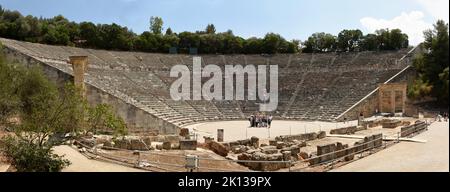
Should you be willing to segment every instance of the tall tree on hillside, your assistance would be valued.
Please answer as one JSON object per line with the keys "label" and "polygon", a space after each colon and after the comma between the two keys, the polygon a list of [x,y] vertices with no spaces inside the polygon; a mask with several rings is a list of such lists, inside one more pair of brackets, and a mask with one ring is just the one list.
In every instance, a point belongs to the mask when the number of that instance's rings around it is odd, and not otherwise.
{"label": "tall tree on hillside", "polygon": [[417,57],[414,61],[414,65],[420,75],[417,81],[424,82],[431,87],[431,96],[437,98],[440,103],[444,104],[448,104],[449,94],[448,80],[449,57],[449,27],[447,22],[446,24],[443,20],[439,20],[434,26],[434,30],[428,30],[424,32],[425,40],[423,44],[423,48],[425,49],[425,53]]}
{"label": "tall tree on hillside", "polygon": [[155,17],[153,15],[150,19],[150,31],[154,33],[155,34],[161,34],[163,30],[163,25],[164,23],[161,17]]}
{"label": "tall tree on hillside", "polygon": [[338,34],[337,43],[337,48],[341,51],[353,51],[359,47],[362,39],[363,35],[362,31],[358,30],[343,30]]}
{"label": "tall tree on hillside", "polygon": [[264,53],[273,54],[278,53],[278,49],[280,48],[281,44],[282,41],[284,40],[280,35],[272,33],[267,33],[263,40],[262,49]]}
{"label": "tall tree on hillside", "polygon": [[101,38],[100,37],[100,42],[97,46],[101,48],[105,49],[126,50],[124,51],[130,50],[133,46],[133,41],[135,34],[132,32],[128,30],[128,28],[112,23],[114,24],[108,25],[102,25],[98,26],[98,34]]}
{"label": "tall tree on hillside", "polygon": [[379,43],[377,35],[373,34],[368,34],[362,38],[361,45],[362,50],[369,51],[379,50]]}
{"label": "tall tree on hillside", "polygon": [[208,26],[207,26],[205,31],[206,31],[207,34],[215,34],[216,33],[216,29],[214,25],[212,24],[208,24]]}
{"label": "tall tree on hillside", "polygon": [[392,31],[391,29],[390,39],[390,43],[392,48],[396,50],[404,48],[406,48],[409,46],[408,37],[405,33],[404,35],[400,29],[393,29]]}
{"label": "tall tree on hillside", "polygon": [[80,40],[84,40],[86,41],[85,45],[92,48],[95,48],[98,44],[100,40],[99,39],[97,28],[93,23],[89,22],[82,22],[79,27],[80,31]]}
{"label": "tall tree on hillside", "polygon": [[317,52],[331,52],[336,50],[336,37],[330,34],[321,32],[323,33],[315,33],[309,37],[307,41],[304,44],[305,47],[303,51],[308,53]]}
{"label": "tall tree on hillside", "polygon": [[166,30],[165,35],[172,35],[173,33],[172,29],[170,27]]}

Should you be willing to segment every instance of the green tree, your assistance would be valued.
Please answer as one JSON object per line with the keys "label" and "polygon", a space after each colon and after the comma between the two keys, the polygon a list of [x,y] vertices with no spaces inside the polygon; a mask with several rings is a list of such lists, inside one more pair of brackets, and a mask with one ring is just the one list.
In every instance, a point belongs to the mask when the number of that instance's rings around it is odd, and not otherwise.
{"label": "green tree", "polygon": [[368,34],[362,38],[361,46],[362,50],[370,51],[379,50],[379,48],[380,42],[379,44],[377,35],[373,34]]}
{"label": "green tree", "polygon": [[337,38],[337,48],[341,51],[348,51],[352,52],[359,48],[363,35],[363,33],[359,30],[344,30],[340,32]]}
{"label": "green tree", "polygon": [[21,122],[15,129],[16,135],[21,138],[38,145],[38,146],[53,145],[58,143],[47,142],[47,139],[54,137],[59,134],[63,134],[71,132],[78,132],[82,127],[82,122],[84,114],[84,101],[79,93],[81,93],[74,86],[69,84],[64,86],[60,92],[54,83],[50,82],[42,73],[40,69],[34,68],[27,72],[27,74],[19,91],[19,94],[22,104],[20,116]]}
{"label": "green tree", "polygon": [[18,114],[21,106],[20,98],[17,94],[23,81],[24,71],[21,67],[15,67],[11,65],[6,63],[2,55],[0,58],[0,125],[9,127],[11,123],[10,120],[13,117]]}
{"label": "green tree", "polygon": [[438,99],[438,102],[444,104],[448,104],[448,88],[448,77],[449,55],[449,35],[448,24],[441,20],[439,20],[434,26],[434,30],[428,30],[424,32],[425,40],[423,47],[426,51],[420,56],[415,58],[414,65],[417,70],[419,75],[416,81],[423,82],[432,88],[429,95]]}
{"label": "green tree", "polygon": [[59,156],[53,153],[52,148],[48,146],[43,147],[33,143],[26,142],[25,140],[21,140],[11,136],[9,136],[1,140],[2,145],[0,146],[4,151],[4,153],[9,162],[16,168],[18,172],[58,172],[71,164],[69,160],[63,159],[63,156]]}
{"label": "green tree", "polygon": [[99,44],[97,45],[101,48],[106,49],[125,50],[123,51],[131,50],[133,47],[133,40],[135,36],[135,34],[130,31],[125,27],[121,27],[121,26],[114,23],[110,25],[103,25],[97,26],[98,31],[98,35],[100,38]]}
{"label": "green tree", "polygon": [[288,43],[287,53],[298,53],[299,51],[300,41],[298,40],[291,40],[293,41],[289,42]]}
{"label": "green tree", "polygon": [[99,131],[107,132],[111,131],[115,136],[122,135],[128,134],[127,133],[126,125],[122,118],[121,118],[115,114],[111,106],[106,104],[100,104],[96,106],[88,108],[88,112],[86,120],[87,122],[87,130],[95,134]]}
{"label": "green tree", "polygon": [[336,37],[331,34],[325,33],[321,32],[323,33],[315,33],[309,37],[307,41],[304,44],[305,47],[303,51],[308,53],[319,52],[331,52],[336,50]]}
{"label": "green tree", "polygon": [[189,48],[199,48],[201,43],[201,38],[199,34],[188,32],[183,32],[179,34],[180,44],[179,43],[180,49],[180,51],[184,53],[189,53]]}
{"label": "green tree", "polygon": [[150,31],[154,33],[155,34],[161,34],[163,30],[163,21],[161,17],[156,17],[152,16],[150,19]]}
{"label": "green tree", "polygon": [[405,33],[404,35],[400,29],[394,29],[392,30],[391,31],[390,38],[390,42],[392,49],[399,50],[397,49],[407,48],[409,44],[408,39],[408,37]]}
{"label": "green tree", "polygon": [[144,32],[135,40],[134,45],[137,50],[139,50],[149,52],[154,52],[158,51],[159,46],[158,35],[153,33],[148,32]]}
{"label": "green tree", "polygon": [[216,29],[214,25],[212,24],[208,24],[208,26],[206,28],[205,32],[208,34],[215,34],[216,33]]}
{"label": "green tree", "polygon": [[220,35],[223,35],[221,39],[223,39],[223,48],[220,52],[224,54],[232,54],[239,53],[242,51],[243,47],[243,42],[244,40],[242,38],[234,36],[232,32],[230,33],[229,31]]}
{"label": "green tree", "polygon": [[180,39],[174,34],[168,35],[167,34],[163,36],[162,37],[160,45],[160,52],[164,53],[168,53],[171,47],[178,47]]}
{"label": "green tree", "polygon": [[79,27],[80,31],[80,38],[81,40],[85,40],[87,46],[92,48],[96,48],[96,44],[97,46],[100,42],[96,25],[90,22],[82,22]]}
{"label": "green tree", "polygon": [[244,44],[244,53],[249,54],[256,54],[261,53],[262,45],[263,44],[261,39],[254,37],[247,39]]}
{"label": "green tree", "polygon": [[280,35],[272,33],[267,33],[262,42],[262,50],[264,53],[273,54],[278,53],[281,45],[284,40]]}
{"label": "green tree", "polygon": [[[62,87],[58,87],[48,79],[44,75],[40,67],[27,68],[9,64],[0,57],[0,124],[6,125],[14,131],[15,135],[0,141],[0,146],[5,153],[11,163],[20,171],[59,171],[70,163],[61,157],[53,154],[51,149],[62,142],[61,137],[69,133],[77,134],[86,131],[91,131],[95,132],[99,129],[111,131],[115,135],[123,135],[127,133],[127,129],[124,120],[115,114],[112,107],[105,104],[101,104],[94,107],[90,107],[87,102],[81,95],[81,91],[72,84],[67,84]],[[20,122],[15,124],[9,123],[12,117],[18,118]]]}
{"label": "green tree", "polygon": [[171,28],[169,27],[166,31],[166,33],[164,34],[169,35],[173,35],[173,32]]}

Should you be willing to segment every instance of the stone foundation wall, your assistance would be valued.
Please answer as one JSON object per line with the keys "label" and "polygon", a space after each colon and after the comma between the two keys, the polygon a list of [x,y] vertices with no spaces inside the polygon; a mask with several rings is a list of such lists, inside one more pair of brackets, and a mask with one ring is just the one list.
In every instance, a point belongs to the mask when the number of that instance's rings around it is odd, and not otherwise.
{"label": "stone foundation wall", "polygon": [[287,142],[291,142],[295,140],[300,141],[310,141],[318,139],[322,139],[326,137],[326,132],[324,131],[320,131],[322,132],[314,133],[310,133],[295,135],[279,136],[275,138],[276,141]]}
{"label": "stone foundation wall", "polygon": [[346,161],[350,161],[354,159],[354,155],[370,149],[378,148],[382,146],[382,138],[383,138],[382,134],[377,134],[379,135],[374,135],[366,137],[362,140],[355,143],[354,147],[350,147],[341,143],[334,143],[326,145],[317,146],[317,152],[316,157],[311,158],[309,162],[311,166],[324,163],[329,163],[334,160],[342,158]]}
{"label": "stone foundation wall", "polygon": [[401,137],[407,137],[414,134],[419,133],[427,129],[427,126],[425,122],[417,122],[417,123],[412,125],[401,128]]}

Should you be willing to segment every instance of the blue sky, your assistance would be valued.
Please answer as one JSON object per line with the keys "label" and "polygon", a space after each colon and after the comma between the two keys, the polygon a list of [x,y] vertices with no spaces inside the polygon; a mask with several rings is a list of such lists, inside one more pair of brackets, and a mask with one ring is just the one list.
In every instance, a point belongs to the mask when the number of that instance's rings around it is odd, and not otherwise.
{"label": "blue sky", "polygon": [[138,33],[148,29],[150,16],[161,16],[165,23],[165,28],[170,27],[176,32],[203,30],[208,23],[214,23],[218,31],[225,31],[231,28],[235,34],[248,38],[253,36],[262,37],[268,32],[276,32],[288,39],[305,39],[314,32],[327,32],[336,34],[343,29],[361,29],[367,33],[379,28],[400,28],[409,35],[411,40],[414,44],[422,40],[422,31],[430,26],[439,18],[445,19],[448,23],[448,0],[313,0],[167,0],[0,0],[0,4],[5,8],[36,16],[51,17],[61,14],[74,21],[90,21],[96,23],[117,23],[128,27]]}

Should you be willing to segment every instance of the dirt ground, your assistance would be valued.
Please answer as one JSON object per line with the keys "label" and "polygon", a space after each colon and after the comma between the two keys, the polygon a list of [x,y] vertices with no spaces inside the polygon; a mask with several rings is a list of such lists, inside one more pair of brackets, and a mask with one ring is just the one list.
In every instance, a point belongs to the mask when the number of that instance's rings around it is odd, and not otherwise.
{"label": "dirt ground", "polygon": [[143,170],[133,168],[117,164],[111,163],[90,159],[83,155],[75,149],[71,147],[66,145],[61,145],[63,146],[58,146],[54,148],[54,153],[60,155],[64,155],[64,158],[67,159],[71,162],[71,165],[66,168],[61,171],[63,172],[142,172]]}

